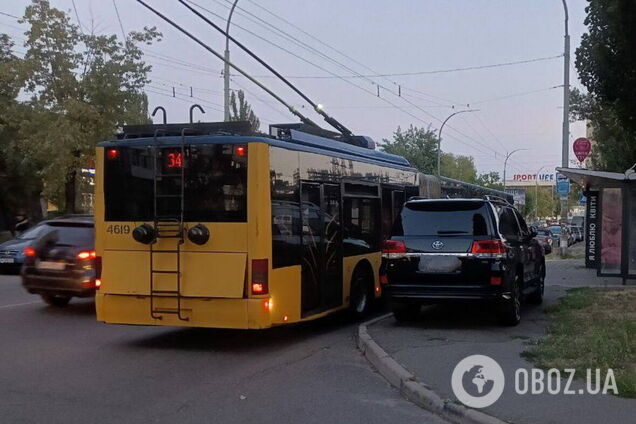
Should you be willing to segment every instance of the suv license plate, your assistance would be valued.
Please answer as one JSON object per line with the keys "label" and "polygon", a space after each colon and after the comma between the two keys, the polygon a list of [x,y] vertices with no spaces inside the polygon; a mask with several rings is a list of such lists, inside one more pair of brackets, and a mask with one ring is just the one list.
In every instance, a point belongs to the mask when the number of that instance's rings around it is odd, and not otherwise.
{"label": "suv license plate", "polygon": [[418,264],[419,271],[427,273],[449,273],[460,272],[462,263],[459,258],[452,256],[422,256],[419,260],[419,266]]}
{"label": "suv license plate", "polygon": [[39,269],[48,270],[64,270],[66,266],[65,262],[42,261],[38,263],[36,267]]}

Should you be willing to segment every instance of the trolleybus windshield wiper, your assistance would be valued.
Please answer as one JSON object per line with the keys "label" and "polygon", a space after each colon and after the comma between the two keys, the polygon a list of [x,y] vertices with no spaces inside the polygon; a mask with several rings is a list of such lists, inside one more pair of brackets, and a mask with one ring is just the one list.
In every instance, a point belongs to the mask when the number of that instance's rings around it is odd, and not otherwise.
{"label": "trolleybus windshield wiper", "polygon": [[177,0],[182,4],[200,18],[230,40],[245,52],[261,64],[295,92],[314,108],[315,111],[323,117],[325,121],[346,137],[353,135],[350,130],[335,119],[327,114],[320,105],[314,102],[294,85],[267,63],[240,42],[238,41],[224,30],[191,6],[184,0]]}
{"label": "trolleybus windshield wiper", "polygon": [[[318,127],[318,125],[295,109],[294,107],[290,105],[268,88],[233,63],[228,61],[228,65],[244,76],[282,104],[294,115],[298,117],[303,123],[316,127]],[[138,2],[165,21],[190,38],[197,43],[220,59],[225,62],[225,58],[220,54],[169,18],[150,6],[142,0],[136,0]]]}

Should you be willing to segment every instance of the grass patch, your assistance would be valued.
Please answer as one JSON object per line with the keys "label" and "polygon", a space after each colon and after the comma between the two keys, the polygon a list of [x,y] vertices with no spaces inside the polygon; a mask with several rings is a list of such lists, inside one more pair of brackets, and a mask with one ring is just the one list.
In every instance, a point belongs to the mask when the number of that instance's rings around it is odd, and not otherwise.
{"label": "grass patch", "polygon": [[602,376],[607,368],[614,369],[619,396],[636,398],[636,290],[616,290],[585,288],[581,288],[568,291],[558,304],[545,310],[550,316],[550,324],[548,328],[548,337],[540,341],[528,351],[522,355],[541,368],[573,368],[577,370],[577,378],[585,377],[586,369],[602,369]]}

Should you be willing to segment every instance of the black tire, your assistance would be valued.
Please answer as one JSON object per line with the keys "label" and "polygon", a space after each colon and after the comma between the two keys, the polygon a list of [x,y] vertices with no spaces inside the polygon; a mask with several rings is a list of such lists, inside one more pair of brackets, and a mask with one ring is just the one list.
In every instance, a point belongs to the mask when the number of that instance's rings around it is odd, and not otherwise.
{"label": "black tire", "polygon": [[541,264],[538,280],[536,282],[538,286],[535,291],[528,295],[527,300],[529,304],[538,305],[542,304],[544,296],[545,282],[546,271],[545,264]]}
{"label": "black tire", "polygon": [[367,272],[361,270],[357,270],[353,273],[350,294],[350,303],[349,308],[352,315],[357,318],[361,318],[367,316],[373,308],[374,300],[374,288],[372,276]]}
{"label": "black tire", "polygon": [[392,302],[391,307],[394,317],[398,322],[407,322],[412,321],[418,318],[421,309],[421,305],[417,303],[397,302]]}
{"label": "black tire", "polygon": [[499,317],[501,323],[506,326],[514,326],[518,325],[521,319],[521,300],[522,296],[521,291],[521,279],[519,274],[516,274],[510,288],[511,297],[502,301]]}
{"label": "black tire", "polygon": [[59,295],[43,294],[41,296],[44,302],[52,306],[59,307],[63,307],[67,306],[71,298],[70,296]]}

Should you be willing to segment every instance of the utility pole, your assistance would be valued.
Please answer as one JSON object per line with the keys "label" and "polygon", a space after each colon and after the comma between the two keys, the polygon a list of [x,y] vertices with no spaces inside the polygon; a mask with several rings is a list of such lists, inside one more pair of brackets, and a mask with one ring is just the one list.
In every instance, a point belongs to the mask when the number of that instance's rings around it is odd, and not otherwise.
{"label": "utility pole", "polygon": [[[570,37],[568,27],[569,15],[566,0],[562,0],[564,11],[564,81],[563,118],[562,141],[562,167],[566,168],[569,167],[569,95],[570,47]],[[568,209],[567,198],[569,197],[561,195],[560,203],[561,219],[567,221]],[[561,255],[564,257],[567,249],[567,243],[565,240],[565,231],[563,231],[560,238]]]}
{"label": "utility pole", "polygon": [[225,60],[224,63],[224,121],[230,121],[230,66],[229,37],[230,22],[238,0],[235,0],[230,10],[227,21],[226,30],[227,37],[226,38],[226,45],[224,55]]}
{"label": "utility pole", "polygon": [[466,109],[468,110],[463,110],[455,112],[450,115],[445,119],[440,127],[438,134],[438,138],[437,161],[437,176],[441,176],[441,139],[442,131],[444,127],[448,120],[454,116],[461,113],[475,112],[480,111],[477,109]]}

